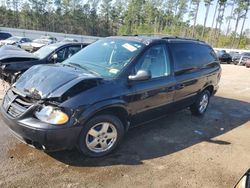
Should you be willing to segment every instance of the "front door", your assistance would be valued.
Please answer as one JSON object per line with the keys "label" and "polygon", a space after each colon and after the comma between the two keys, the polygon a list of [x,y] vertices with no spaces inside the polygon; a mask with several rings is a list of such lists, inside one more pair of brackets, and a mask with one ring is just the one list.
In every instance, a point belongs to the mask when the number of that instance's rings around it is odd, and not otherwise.
{"label": "front door", "polygon": [[170,62],[166,48],[165,44],[156,44],[148,49],[143,55],[137,63],[134,68],[134,73],[140,70],[146,70],[151,72],[152,78],[148,80],[142,81],[131,81],[131,88],[134,92],[132,97],[132,101],[129,107],[133,115],[132,122],[135,125],[156,118],[165,114],[169,104],[173,102],[175,83],[174,77],[171,73]]}

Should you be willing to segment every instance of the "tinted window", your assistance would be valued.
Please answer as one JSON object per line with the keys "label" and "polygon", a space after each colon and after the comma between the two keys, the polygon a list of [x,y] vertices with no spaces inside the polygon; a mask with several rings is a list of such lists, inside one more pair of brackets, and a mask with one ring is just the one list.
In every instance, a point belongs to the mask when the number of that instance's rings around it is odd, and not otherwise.
{"label": "tinted window", "polygon": [[202,67],[208,65],[208,64],[213,62],[217,59],[215,53],[209,46],[201,44],[189,43],[173,43],[175,44],[171,44],[171,49],[173,56],[175,64],[175,69],[176,71],[180,71],[194,69]]}
{"label": "tinted window", "polygon": [[24,37],[23,42],[31,42],[31,40],[27,38],[25,38]]}
{"label": "tinted window", "polygon": [[164,76],[166,76],[170,74],[170,65],[168,55],[166,49],[164,45],[155,45],[147,50],[140,59],[135,68],[135,72],[139,71],[140,70],[146,70],[151,72],[153,78]]}
{"label": "tinted window", "polygon": [[57,61],[60,62],[61,62],[66,59],[66,52],[67,48],[62,48],[64,49],[60,49],[60,50],[56,52],[57,56]]}
{"label": "tinted window", "polygon": [[70,57],[76,53],[81,50],[81,46],[79,45],[77,46],[72,46],[68,47],[68,53],[67,58],[69,58]]}

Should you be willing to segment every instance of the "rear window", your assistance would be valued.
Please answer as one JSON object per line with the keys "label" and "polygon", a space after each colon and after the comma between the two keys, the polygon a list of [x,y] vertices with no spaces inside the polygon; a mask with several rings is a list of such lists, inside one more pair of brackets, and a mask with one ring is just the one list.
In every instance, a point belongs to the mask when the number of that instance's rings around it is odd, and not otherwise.
{"label": "rear window", "polygon": [[217,58],[215,52],[208,46],[203,44],[189,43],[172,43],[170,48],[172,52],[174,60],[175,66],[175,71],[179,71],[195,69],[203,67],[209,64],[214,62]]}

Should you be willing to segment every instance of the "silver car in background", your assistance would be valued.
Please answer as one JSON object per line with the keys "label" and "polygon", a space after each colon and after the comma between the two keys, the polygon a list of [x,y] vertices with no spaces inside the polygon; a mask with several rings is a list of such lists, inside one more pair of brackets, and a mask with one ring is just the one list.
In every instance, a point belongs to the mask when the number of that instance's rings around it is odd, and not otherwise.
{"label": "silver car in background", "polygon": [[27,51],[32,52],[36,51],[42,47],[47,45],[52,44],[57,42],[57,39],[55,37],[47,36],[42,36],[38,39],[36,39],[31,42],[24,43],[19,46],[21,48]]}

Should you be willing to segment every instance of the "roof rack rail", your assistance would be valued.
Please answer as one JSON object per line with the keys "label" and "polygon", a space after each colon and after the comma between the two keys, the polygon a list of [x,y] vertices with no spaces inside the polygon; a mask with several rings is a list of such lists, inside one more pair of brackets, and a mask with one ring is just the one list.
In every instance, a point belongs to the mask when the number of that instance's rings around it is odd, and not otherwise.
{"label": "roof rack rail", "polygon": [[130,35],[126,35],[128,34],[124,35],[121,36],[130,36],[132,37],[133,36],[140,36],[138,34]]}
{"label": "roof rack rail", "polygon": [[142,33],[138,34],[127,34],[129,35],[126,34],[121,36],[131,36],[146,37],[157,37],[161,38],[167,36],[165,34],[161,34],[149,33]]}
{"label": "roof rack rail", "polygon": [[189,40],[195,41],[204,42],[204,41],[198,39],[185,37],[171,36],[165,36],[167,37],[162,37],[162,39],[176,39]]}
{"label": "roof rack rail", "polygon": [[201,42],[205,43],[206,42],[198,39],[185,37],[174,36],[161,34],[160,34],[144,33],[142,34],[137,34],[127,35],[123,35],[121,36],[136,37],[159,37],[161,39],[176,39],[187,40]]}

